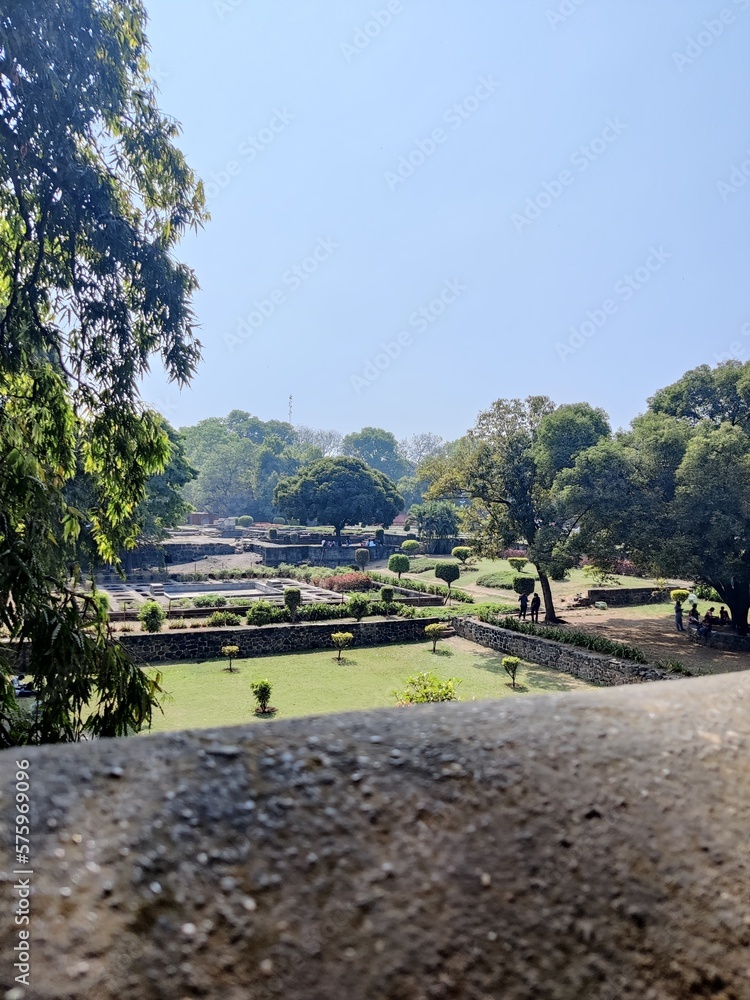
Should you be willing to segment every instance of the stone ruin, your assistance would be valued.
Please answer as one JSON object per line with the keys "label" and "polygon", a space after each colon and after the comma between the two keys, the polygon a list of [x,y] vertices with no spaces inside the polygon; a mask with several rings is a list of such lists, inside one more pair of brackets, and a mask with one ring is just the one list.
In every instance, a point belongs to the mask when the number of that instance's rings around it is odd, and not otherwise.
{"label": "stone ruin", "polygon": [[[581,1000],[745,1000],[750,997],[750,721],[748,717],[748,673],[584,693],[384,711],[2,753],[2,841],[3,857],[2,984],[6,1000],[184,1000],[201,997],[228,1000]],[[30,987],[14,983],[15,912],[20,905],[14,846],[16,760],[27,760],[31,787]]]}

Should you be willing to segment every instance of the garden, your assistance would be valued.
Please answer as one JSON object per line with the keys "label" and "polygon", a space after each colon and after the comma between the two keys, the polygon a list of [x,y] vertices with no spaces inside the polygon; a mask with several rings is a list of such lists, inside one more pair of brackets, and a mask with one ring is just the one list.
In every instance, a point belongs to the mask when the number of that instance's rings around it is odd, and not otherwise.
{"label": "garden", "polygon": [[[585,683],[567,675],[526,663],[518,663],[515,684],[503,661],[508,658],[458,637],[451,637],[438,642],[434,653],[432,641],[382,647],[344,648],[340,659],[332,641],[330,650],[236,660],[225,655],[209,662],[164,664],[159,670],[166,693],[161,712],[154,715],[153,732],[244,724],[264,717],[256,713],[258,702],[251,686],[267,679],[271,686],[270,703],[275,710],[265,717],[280,719],[395,706],[402,700],[410,679],[428,673],[444,684],[453,680],[458,698],[462,701],[505,698],[519,695],[591,689]],[[404,711],[419,711],[408,706]]]}

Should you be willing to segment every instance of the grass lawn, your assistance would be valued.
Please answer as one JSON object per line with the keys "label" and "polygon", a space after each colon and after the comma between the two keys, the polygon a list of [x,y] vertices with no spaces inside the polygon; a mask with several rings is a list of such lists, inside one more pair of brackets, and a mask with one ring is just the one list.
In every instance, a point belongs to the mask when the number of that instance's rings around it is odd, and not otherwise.
{"label": "grass lawn", "polygon": [[153,732],[245,724],[267,724],[253,716],[254,700],[250,690],[251,682],[267,678],[273,685],[271,704],[278,709],[277,719],[394,706],[393,690],[403,690],[409,676],[428,669],[443,679],[454,677],[463,679],[459,689],[461,701],[489,699],[537,693],[587,689],[588,685],[568,675],[525,663],[520,666],[514,692],[502,665],[502,655],[455,636],[440,643],[434,656],[428,643],[419,643],[355,649],[345,652],[339,665],[334,650],[236,660],[236,673],[227,672],[227,660],[168,664],[159,667],[168,696],[164,703],[164,714],[155,714]]}

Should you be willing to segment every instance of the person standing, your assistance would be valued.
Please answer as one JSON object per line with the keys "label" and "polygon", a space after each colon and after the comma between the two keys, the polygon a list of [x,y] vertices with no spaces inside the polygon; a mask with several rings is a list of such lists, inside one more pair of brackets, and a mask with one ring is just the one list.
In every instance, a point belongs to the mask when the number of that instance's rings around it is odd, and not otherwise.
{"label": "person standing", "polygon": [[530,606],[531,614],[531,621],[534,623],[538,623],[539,617],[539,612],[541,601],[539,595],[535,592],[532,597]]}
{"label": "person standing", "polygon": [[683,611],[681,602],[677,600],[674,607],[675,623],[676,630],[679,632],[684,632],[685,630],[683,622]]}
{"label": "person standing", "polygon": [[524,593],[520,595],[519,600],[520,607],[519,614],[519,619],[526,620],[528,605],[528,595]]}

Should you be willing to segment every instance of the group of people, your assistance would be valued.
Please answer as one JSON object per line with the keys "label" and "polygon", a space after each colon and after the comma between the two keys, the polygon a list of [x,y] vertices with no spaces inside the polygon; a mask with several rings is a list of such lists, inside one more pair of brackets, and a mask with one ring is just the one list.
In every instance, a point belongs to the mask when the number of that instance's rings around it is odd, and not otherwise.
{"label": "group of people", "polygon": [[[730,623],[730,615],[722,605],[718,616],[715,615],[715,607],[711,606],[701,620],[696,604],[692,604],[688,617],[688,629],[694,627],[699,638],[710,638],[714,626],[727,627]],[[674,610],[676,631],[681,632],[686,631],[683,621],[683,610],[681,601],[676,601]]]}
{"label": "group of people", "polygon": [[541,600],[538,594],[535,591],[530,602],[527,594],[520,595],[519,600],[520,609],[519,612],[519,619],[526,621],[527,613],[530,612],[532,623],[538,623]]}
{"label": "group of people", "polygon": [[33,682],[24,682],[25,674],[21,673],[12,677],[11,681],[15,694],[17,698],[32,697],[37,693],[33,686]]}

